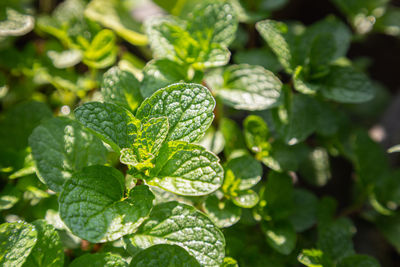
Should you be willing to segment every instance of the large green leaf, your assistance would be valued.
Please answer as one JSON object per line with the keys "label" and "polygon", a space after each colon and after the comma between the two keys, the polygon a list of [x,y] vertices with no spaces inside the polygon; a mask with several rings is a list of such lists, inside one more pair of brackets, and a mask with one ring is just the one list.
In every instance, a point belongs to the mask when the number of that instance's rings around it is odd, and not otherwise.
{"label": "large green leaf", "polygon": [[26,267],[39,267],[43,266],[56,267],[63,266],[64,262],[64,250],[58,233],[55,228],[44,220],[38,220],[31,223],[35,228],[38,234],[37,242],[23,266]]}
{"label": "large green leaf", "polygon": [[355,70],[354,68],[350,67],[333,66],[330,70],[329,75],[318,81],[320,85],[323,97],[330,99],[340,102],[347,103],[358,103],[365,102],[370,100],[374,97],[375,93],[375,89],[372,84],[368,77],[364,74]]}
{"label": "large green leaf", "polygon": [[0,37],[11,36],[19,36],[24,35],[31,31],[34,27],[34,21],[35,21],[33,16],[25,14],[22,14],[14,9],[13,9],[9,7],[5,9],[6,18],[5,19],[0,21]]}
{"label": "large green leaf", "polygon": [[126,199],[124,199],[124,176],[118,171],[110,167],[100,166],[85,167],[82,171],[76,173],[66,182],[59,198],[60,208],[60,216],[73,233],[84,239],[94,243],[98,242],[113,241],[127,234],[134,232],[137,228],[149,214],[152,207],[152,203],[154,196],[147,186],[143,185],[134,187],[129,193]]}
{"label": "large green leaf", "polygon": [[181,247],[176,245],[162,244],[157,244],[149,247],[139,252],[132,258],[131,262],[130,267],[144,267],[167,266],[194,267],[200,267],[200,265],[195,258],[190,255],[186,250]]}
{"label": "large green leaf", "polygon": [[119,152],[121,148],[127,148],[131,146],[134,140],[132,135],[136,133],[138,122],[130,112],[122,107],[110,103],[90,102],[78,107],[75,111],[75,116],[82,124],[96,132],[102,140],[110,145],[117,152]]}
{"label": "large green leaf", "polygon": [[221,79],[208,79],[207,81],[216,93],[224,102],[224,103],[237,109],[252,110],[261,110],[273,107],[280,104],[280,100],[282,83],[280,81],[273,73],[260,66],[253,66],[245,64],[233,65],[226,68],[222,75],[223,79],[222,83],[213,82]]}
{"label": "large green leaf", "polygon": [[0,226],[0,265],[6,267],[17,267],[22,266],[28,257],[36,243],[38,234],[34,227],[29,224],[21,222],[15,223],[5,223]]}
{"label": "large green leaf", "polygon": [[124,107],[133,111],[136,110],[141,103],[143,98],[140,92],[140,84],[133,74],[127,71],[119,69],[118,67],[113,67],[104,74],[101,88],[101,92],[105,101],[120,105]]}
{"label": "large green leaf", "polygon": [[154,168],[150,173],[150,180],[146,181],[151,185],[154,185],[171,192],[182,195],[189,195],[196,196],[208,194],[216,190],[221,186],[223,178],[223,169],[219,162],[219,158],[210,152],[206,151],[202,146],[179,141],[170,141],[162,146],[156,159]]}
{"label": "large green leaf", "polygon": [[215,105],[215,101],[208,89],[202,85],[192,84],[178,83],[159,90],[144,101],[137,111],[136,116],[140,120],[145,121],[152,118],[166,116],[168,120],[170,128],[167,140],[178,140],[190,142],[198,141],[204,134],[210,125],[214,117],[213,112]]}
{"label": "large green leaf", "polygon": [[202,213],[196,210],[194,207],[176,202],[167,202],[154,207],[149,218],[144,222],[136,233],[127,238],[129,246],[133,246],[142,249],[146,248],[154,244],[172,244],[180,246],[187,250],[190,255],[194,256],[201,266],[217,266],[222,263],[225,255],[225,240],[223,235],[217,227],[213,224],[209,218]]}
{"label": "large green leaf", "polygon": [[36,164],[37,172],[40,179],[53,191],[60,192],[65,181],[70,178],[73,173],[89,165],[102,164],[106,163],[106,155],[107,151],[100,140],[95,136],[85,129],[78,123],[66,118],[54,118],[44,122],[35,129],[29,139],[29,141],[32,151],[33,158]]}
{"label": "large green leaf", "polygon": [[147,45],[147,37],[143,34],[139,32],[140,28],[140,24],[133,20],[132,16],[128,8],[127,8],[117,0],[92,0],[87,6],[84,14],[89,18],[99,23],[105,27],[109,28],[116,32],[120,36],[129,42],[134,45]]}
{"label": "large green leaf", "polygon": [[304,189],[295,189],[293,192],[293,200],[294,206],[293,213],[290,215],[289,220],[292,224],[297,232],[301,232],[306,230],[313,226],[316,222],[316,215],[317,211],[318,199],[313,194],[308,191]]}
{"label": "large green leaf", "polygon": [[69,267],[83,267],[81,266],[90,267],[102,266],[107,267],[127,267],[128,265],[126,261],[120,256],[109,252],[104,253],[86,254],[85,254],[79,257],[72,261]]}

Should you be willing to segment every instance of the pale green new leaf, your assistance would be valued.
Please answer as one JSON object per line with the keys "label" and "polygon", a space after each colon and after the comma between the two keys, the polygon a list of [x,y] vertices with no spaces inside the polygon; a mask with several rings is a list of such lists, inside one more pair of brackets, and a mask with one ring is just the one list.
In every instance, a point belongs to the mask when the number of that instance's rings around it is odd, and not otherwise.
{"label": "pale green new leaf", "polygon": [[167,202],[154,207],[149,217],[140,227],[137,232],[126,239],[128,246],[132,246],[144,249],[155,244],[172,244],[180,246],[187,250],[202,266],[217,266],[222,263],[225,255],[225,240],[223,235],[220,230],[216,227],[208,217],[191,206],[185,204],[181,204],[177,202]]}
{"label": "pale green new leaf", "polygon": [[235,34],[238,26],[238,20],[235,11],[230,3],[225,1],[203,1],[197,5],[189,17],[188,31],[198,40],[206,40],[210,43],[218,43],[225,47],[229,46],[235,38]]}
{"label": "pale green new leaf", "polygon": [[269,245],[281,254],[288,255],[291,253],[295,246],[297,238],[296,232],[290,222],[286,221],[278,221],[274,224],[270,222],[262,221],[262,229],[266,237],[266,240]]}
{"label": "pale green new leaf", "polygon": [[200,265],[195,258],[190,255],[185,249],[181,247],[176,245],[164,244],[157,244],[149,247],[139,252],[132,258],[131,262],[130,267],[146,267],[165,266],[196,267],[200,267]]}
{"label": "pale green new leaf", "polygon": [[157,186],[165,190],[181,195],[199,196],[208,194],[216,190],[221,186],[223,178],[223,169],[219,162],[219,158],[210,152],[206,151],[202,146],[179,141],[170,141],[162,146],[156,159],[154,168],[150,173],[150,178],[147,182],[151,185]]}
{"label": "pale green new leaf", "polygon": [[327,98],[333,100],[344,103],[358,103],[365,102],[370,100],[374,97],[375,93],[375,89],[367,76],[351,67],[347,67],[333,66],[330,70],[329,74],[324,78],[318,82],[321,87],[322,95]]}
{"label": "pale green new leaf", "polygon": [[109,252],[104,253],[86,254],[85,254],[79,257],[72,261],[69,267],[96,267],[100,266],[109,267],[127,267],[128,265],[126,261],[120,256]]}
{"label": "pale green new leaf", "polygon": [[140,83],[133,74],[127,71],[119,69],[118,67],[113,67],[106,72],[103,76],[103,79],[101,87],[101,91],[103,98],[105,102],[110,102],[124,107],[133,111],[136,110],[141,103],[143,98],[140,92]]}
{"label": "pale green new leaf", "polygon": [[258,204],[259,198],[258,194],[255,191],[251,190],[245,190],[243,191],[237,191],[234,197],[232,197],[232,200],[234,204],[242,208],[251,208]]}
{"label": "pale green new leaf", "polygon": [[4,187],[0,194],[0,211],[9,209],[13,207],[20,199],[22,195],[22,192],[16,187],[10,184],[9,184]]}
{"label": "pale green new leaf", "polygon": [[143,79],[140,86],[140,90],[142,94],[145,98],[149,97],[160,88],[163,88],[173,83],[182,82],[186,80],[187,72],[187,68],[181,65],[174,61],[167,59],[155,59],[147,63],[143,70]]}
{"label": "pale green new leaf", "polygon": [[38,220],[31,223],[35,228],[38,234],[37,242],[23,266],[26,267],[42,267],[40,266],[56,267],[63,266],[64,262],[64,250],[58,233],[55,228],[44,220]]}
{"label": "pale green new leaf", "polygon": [[136,117],[142,121],[157,117],[167,117],[170,126],[167,140],[177,140],[191,142],[199,141],[212,122],[214,117],[213,110],[215,106],[215,101],[208,89],[201,85],[195,84],[177,83],[159,90],[143,102],[136,113]]}
{"label": "pale green new leaf", "polygon": [[99,23],[103,26],[112,29],[117,34],[129,42],[134,45],[147,45],[147,37],[143,34],[139,32],[140,26],[138,22],[134,21],[131,14],[129,10],[122,5],[119,1],[115,0],[92,0],[87,6],[84,12],[85,16]]}
{"label": "pale green new leaf", "polygon": [[72,67],[79,63],[80,62],[82,58],[82,54],[80,50],[74,49],[69,49],[71,50],[66,50],[59,52],[52,50],[47,51],[47,56],[52,60],[53,64],[56,68],[64,69],[65,68]]}
{"label": "pale green new leaf", "polygon": [[97,133],[102,140],[107,143],[117,152],[119,152],[121,148],[127,148],[131,146],[134,140],[133,134],[136,133],[139,123],[135,117],[127,110],[122,107],[110,103],[90,102],[82,105],[75,110],[75,117],[84,125]]}
{"label": "pale green new leaf", "polygon": [[236,260],[230,257],[225,257],[224,260],[223,265],[222,263],[221,267],[239,267],[239,266]]}
{"label": "pale green new leaf", "polygon": [[30,15],[22,14],[19,12],[11,8],[7,7],[5,11],[6,17],[5,19],[0,21],[0,37],[13,36],[19,36],[24,35],[31,31],[34,27],[34,17]]}
{"label": "pale green new leaf", "polygon": [[60,216],[64,222],[73,233],[82,238],[94,243],[100,242],[113,241],[127,234],[134,232],[137,228],[149,214],[152,207],[152,203],[154,196],[146,185],[135,186],[129,193],[128,197],[124,200],[124,176],[117,170],[110,167],[96,165],[84,168],[82,171],[76,173],[66,182],[59,198],[60,208]]}
{"label": "pale green new leaf", "polygon": [[281,22],[270,20],[264,20],[256,23],[256,28],[258,31],[268,44],[277,57],[279,61],[288,73],[292,73],[294,68],[293,63],[294,60],[289,42],[286,36],[289,30],[287,25]]}
{"label": "pale green new leaf", "polygon": [[244,135],[247,147],[252,151],[256,153],[261,151],[262,149],[263,143],[267,142],[267,138],[269,135],[269,130],[267,125],[263,118],[259,116],[255,115],[250,115],[244,120],[243,125],[244,131]]}
{"label": "pale green new leaf", "polygon": [[220,228],[230,227],[239,221],[242,213],[242,211],[239,207],[235,205],[229,200],[220,201],[216,195],[210,195],[203,204],[203,207],[205,212],[215,224],[217,226]]}
{"label": "pale green new leaf", "polygon": [[15,223],[5,223],[0,225],[0,265],[6,267],[21,267],[28,257],[36,243],[38,234],[36,230],[32,225],[22,222],[17,222]]}
{"label": "pale green new leaf", "polygon": [[44,122],[34,130],[29,139],[29,143],[32,149],[32,154],[36,165],[37,173],[40,179],[53,191],[60,192],[65,181],[70,178],[73,173],[89,165],[102,164],[106,163],[106,157],[107,151],[100,140],[95,136],[76,122],[66,118],[54,118]]}
{"label": "pale green new leaf", "polygon": [[324,255],[323,251],[316,249],[303,249],[301,253],[298,256],[298,261],[306,266],[311,267],[333,267],[333,263],[331,262],[329,258],[328,258]]}
{"label": "pale green new leaf", "polygon": [[225,171],[231,171],[235,178],[238,182],[238,190],[244,190],[249,189],[255,185],[261,180],[262,172],[262,167],[261,163],[249,155],[244,155],[242,156],[236,157],[228,161],[225,166]]}
{"label": "pale green new leaf", "polygon": [[90,67],[98,69],[109,67],[115,63],[117,54],[117,48],[115,44],[116,40],[115,34],[111,30],[105,29],[95,35],[92,41],[89,45],[85,50],[83,56],[83,62]]}
{"label": "pale green new leaf", "polygon": [[222,75],[223,75],[223,83],[219,84],[211,82],[210,84],[212,88],[216,93],[224,102],[226,104],[236,109],[251,110],[261,110],[273,107],[280,104],[280,100],[282,84],[278,78],[271,72],[260,66],[253,66],[245,64],[233,65],[226,68]]}

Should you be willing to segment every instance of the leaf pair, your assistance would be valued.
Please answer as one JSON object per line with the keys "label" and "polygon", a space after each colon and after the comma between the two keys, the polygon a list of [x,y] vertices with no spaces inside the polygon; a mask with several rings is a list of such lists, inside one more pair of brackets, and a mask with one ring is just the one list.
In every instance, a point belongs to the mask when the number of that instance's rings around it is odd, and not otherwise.
{"label": "leaf pair", "polygon": [[150,45],[154,53],[155,59],[149,62],[144,69],[144,76],[141,88],[142,93],[146,98],[154,92],[154,88],[160,88],[172,83],[184,81],[201,82],[202,71],[207,68],[225,65],[229,61],[230,55],[228,48],[229,44],[234,40],[238,22],[234,9],[228,2],[222,1],[204,1],[195,6],[191,14],[184,20],[173,17],[158,17],[149,19],[145,24],[146,33],[149,39]]}
{"label": "leaf pair", "polygon": [[270,20],[265,20],[257,23],[256,27],[278,58],[285,71],[293,76],[294,88],[300,92],[307,94],[320,94],[326,98],[332,100],[345,103],[357,103],[369,101],[373,98],[375,90],[368,77],[351,66],[345,66],[334,63],[338,58],[344,57],[349,46],[351,36],[349,31],[344,24],[333,18],[328,18],[309,27],[300,34],[291,27],[283,23]]}
{"label": "leaf pair", "polygon": [[204,86],[193,84],[176,84],[165,88],[161,89],[143,102],[138,109],[135,116],[123,108],[110,103],[102,103],[94,102],[84,104],[75,111],[75,115],[78,120],[97,134],[102,140],[110,145],[117,152],[121,152],[121,161],[134,168],[134,175],[138,175],[150,184],[178,194],[187,195],[203,195],[215,191],[222,182],[222,168],[217,157],[200,146],[189,143],[198,141],[212,122],[215,102],[210,93]]}

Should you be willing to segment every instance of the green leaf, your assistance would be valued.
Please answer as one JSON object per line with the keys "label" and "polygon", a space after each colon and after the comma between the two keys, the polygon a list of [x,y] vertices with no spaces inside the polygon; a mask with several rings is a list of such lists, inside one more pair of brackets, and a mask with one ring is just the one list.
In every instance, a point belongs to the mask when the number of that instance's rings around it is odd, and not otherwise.
{"label": "green leaf", "polygon": [[148,62],[143,70],[143,79],[140,86],[140,90],[142,94],[145,98],[149,97],[160,88],[163,88],[171,84],[179,82],[185,82],[187,75],[187,68],[174,61],[167,59],[156,59]]}
{"label": "green leaf", "polygon": [[292,214],[293,208],[293,188],[292,181],[291,177],[286,174],[270,171],[268,175],[267,183],[260,193],[260,205],[264,208],[264,212],[268,219],[272,219],[275,221],[285,219]]}
{"label": "green leaf", "polygon": [[350,220],[342,218],[330,223],[319,225],[318,232],[318,248],[323,251],[332,259],[336,261],[340,261],[342,259],[354,254],[354,250],[352,241],[352,237],[354,233],[354,227]]}
{"label": "green leaf", "polygon": [[224,150],[224,154],[226,158],[230,158],[234,152],[239,150],[242,151],[246,151],[246,145],[245,140],[243,136],[243,134],[240,128],[235,121],[232,120],[227,118],[228,117],[223,117],[220,122],[220,130],[223,135],[225,142]]}
{"label": "green leaf", "polygon": [[44,122],[35,129],[29,138],[29,142],[32,149],[33,158],[36,164],[37,172],[40,179],[52,190],[56,192],[60,192],[65,181],[69,179],[73,173],[89,165],[102,164],[106,163],[106,157],[107,151],[100,140],[95,136],[82,127],[79,123],[65,118],[54,118]]}
{"label": "green leaf", "polygon": [[122,107],[110,103],[90,102],[82,105],[75,110],[75,116],[82,124],[96,132],[99,137],[113,148],[117,152],[119,152],[121,148],[127,148],[131,146],[134,140],[132,135],[136,133],[138,122],[136,118],[127,110]]}
{"label": "green leaf", "polygon": [[52,50],[47,51],[47,56],[52,60],[54,67],[62,69],[72,67],[79,63],[80,62],[82,58],[82,54],[80,50],[74,49],[69,49],[71,50],[66,50],[59,52]]}
{"label": "green leaf", "polygon": [[383,16],[377,19],[375,26],[375,29],[385,33],[386,34],[396,36],[400,36],[400,8],[395,6],[389,6]]}
{"label": "green leaf", "polygon": [[222,263],[225,255],[225,240],[223,235],[219,229],[213,224],[209,218],[202,213],[196,210],[194,207],[176,202],[167,202],[154,207],[148,219],[144,222],[136,233],[128,238],[128,245],[144,249],[154,244],[171,244],[180,246],[187,250],[202,266],[216,266]]}
{"label": "green leaf", "polygon": [[243,124],[245,141],[248,148],[255,153],[260,152],[262,149],[263,144],[267,141],[267,137],[269,136],[269,130],[267,125],[263,118],[259,116],[255,115],[250,115],[244,120]]}
{"label": "green leaf", "polygon": [[206,40],[210,43],[218,43],[225,47],[229,46],[235,38],[235,34],[238,26],[238,21],[236,15],[236,13],[231,4],[225,1],[203,1],[195,7],[189,18],[190,23],[188,27],[189,32],[198,40]]}
{"label": "green leaf", "polygon": [[5,19],[0,21],[0,37],[11,36],[19,36],[24,35],[31,31],[34,27],[34,17],[30,15],[22,14],[14,9],[9,7],[5,8]]}
{"label": "green leaf", "polygon": [[4,187],[0,194],[0,211],[9,209],[13,207],[20,199],[23,193],[14,186],[10,184],[9,184]]}
{"label": "green leaf", "polygon": [[293,213],[290,215],[289,220],[294,227],[296,232],[302,232],[312,227],[316,222],[317,209],[318,201],[317,197],[308,191],[304,189],[295,189],[293,192],[293,202],[294,204]]}
{"label": "green leaf", "polygon": [[251,208],[258,204],[259,198],[258,194],[252,190],[245,190],[241,191],[237,191],[236,193],[232,198],[233,203],[238,206],[244,208]]}
{"label": "green leaf", "polygon": [[375,93],[375,89],[372,84],[368,77],[364,74],[355,70],[354,68],[350,67],[333,66],[330,70],[329,74],[317,82],[320,84],[321,88],[322,95],[327,98],[332,100],[344,103],[360,103],[365,102],[370,100],[374,97]]}
{"label": "green leaf", "polygon": [[223,265],[222,263],[221,267],[237,267],[239,266],[236,260],[230,257],[225,257],[224,260]]}
{"label": "green leaf", "polygon": [[374,258],[370,256],[366,255],[353,255],[343,259],[337,266],[340,267],[380,267],[380,265],[378,261]]}
{"label": "green leaf", "polygon": [[315,249],[303,249],[301,253],[300,253],[298,257],[298,261],[306,266],[311,267],[332,267],[333,265],[329,258],[328,258],[324,255],[323,251]]}
{"label": "green leaf", "polygon": [[131,111],[135,111],[142,102],[143,98],[140,92],[140,84],[133,74],[127,71],[122,70],[117,67],[113,67],[106,72],[103,76],[101,91],[104,101],[113,103],[124,107],[131,110]]}
{"label": "green leaf", "polygon": [[263,48],[238,51],[234,54],[234,62],[237,64],[242,64],[257,65],[261,66],[270,71],[275,73],[281,70],[282,66],[273,52],[267,47]]}
{"label": "green leaf", "polygon": [[6,267],[17,267],[22,266],[28,257],[36,243],[38,234],[34,226],[23,222],[19,222],[15,223],[4,223],[0,225],[0,265]]}
{"label": "green leaf", "polygon": [[154,196],[147,186],[143,185],[134,187],[129,193],[127,198],[124,200],[124,178],[122,174],[114,168],[96,165],[84,168],[82,171],[76,173],[66,182],[59,198],[60,208],[60,216],[65,223],[71,230],[75,234],[82,238],[94,243],[100,242],[113,241],[127,234],[134,232],[137,228],[149,214],[152,207],[152,203]]}
{"label": "green leaf", "polygon": [[133,20],[132,16],[129,9],[119,3],[119,1],[111,0],[92,0],[87,6],[84,13],[90,19],[99,23],[103,26],[111,29],[117,34],[124,39],[134,45],[138,45],[142,46],[147,44],[147,37],[143,34],[139,32],[140,28],[140,24]]}
{"label": "green leaf", "polygon": [[225,143],[224,137],[221,131],[217,130],[213,127],[211,126],[203,137],[197,144],[198,144],[206,148],[207,150],[212,152],[217,155],[218,154],[223,151]]}
{"label": "green leaf", "polygon": [[270,144],[264,145],[262,151],[256,157],[260,159],[264,164],[273,170],[278,172],[289,171],[296,171],[299,165],[300,157],[302,154],[303,147],[304,147],[302,143],[294,145],[289,146],[278,140],[277,140]]}
{"label": "green leaf", "polygon": [[313,185],[318,186],[324,186],[331,178],[331,173],[329,157],[328,151],[322,147],[316,147],[310,151],[303,160],[300,165],[299,172],[304,177],[307,182]]}
{"label": "green leaf", "polygon": [[36,228],[38,238],[36,244],[32,250],[29,256],[23,266],[25,267],[58,266],[63,266],[64,262],[64,250],[58,233],[55,228],[44,220],[38,220],[31,223]]}
{"label": "green leaf", "polygon": [[195,258],[190,255],[185,249],[181,247],[176,245],[162,244],[157,244],[149,247],[139,252],[133,257],[131,262],[130,267],[143,267],[166,266],[171,266],[194,267],[200,267],[200,265]]}
{"label": "green leaf", "polygon": [[214,117],[213,112],[215,105],[215,101],[208,89],[201,85],[193,84],[177,83],[159,90],[150,97],[145,100],[139,108],[136,114],[137,118],[143,121],[148,120],[152,118],[166,116],[168,120],[170,128],[167,140],[177,140],[191,142],[199,141],[212,122]]}
{"label": "green leaf", "polygon": [[242,156],[233,158],[229,160],[226,164],[225,168],[225,172],[231,171],[238,183],[238,190],[244,190],[249,189],[255,185],[261,180],[262,172],[262,167],[260,162],[255,159],[251,156],[247,155]]}
{"label": "green leaf", "polygon": [[273,121],[276,129],[282,139],[286,143],[290,145],[296,144],[304,140],[316,130],[316,122],[318,114],[317,115],[316,111],[318,107],[315,99],[302,94],[293,94],[289,107],[276,109],[272,110]]}
{"label": "green leaf", "polygon": [[115,44],[116,38],[114,33],[110,30],[105,29],[96,34],[92,41],[89,45],[84,52],[83,57],[83,62],[90,67],[98,69],[109,67],[115,63],[117,54],[117,48]]}
{"label": "green leaf", "polygon": [[207,151],[201,146],[178,141],[170,141],[162,146],[156,159],[155,166],[150,172],[150,178],[147,182],[151,185],[157,186],[165,190],[181,195],[199,196],[208,194],[216,190],[221,186],[223,178],[223,169],[219,162],[219,158],[213,154]]}
{"label": "green leaf", "polygon": [[72,261],[69,267],[79,267],[83,266],[92,267],[100,266],[111,267],[127,267],[128,265],[122,257],[118,255],[110,253],[111,252],[107,252],[105,253],[85,254],[79,257]]}
{"label": "green leaf", "polygon": [[388,242],[399,251],[400,249],[400,214],[396,213],[392,216],[379,216],[376,221],[376,225],[379,230]]}
{"label": "green leaf", "polygon": [[291,73],[293,72],[294,65],[293,61],[294,61],[290,45],[289,34],[289,30],[287,25],[281,22],[270,20],[265,20],[256,23],[256,28],[263,38],[268,44],[277,57],[279,61],[284,68],[286,72]]}
{"label": "green leaf", "polygon": [[242,212],[240,208],[232,203],[232,202],[228,200],[220,201],[216,195],[210,195],[203,204],[204,211],[215,224],[217,227],[222,228],[229,227],[237,223],[240,219]]}
{"label": "green leaf", "polygon": [[282,84],[278,78],[271,72],[260,66],[253,66],[245,64],[239,65],[232,65],[225,69],[223,74],[223,79],[222,83],[214,83],[209,79],[207,81],[216,93],[223,101],[226,104],[236,109],[251,110],[261,110],[273,107],[279,105],[281,101],[281,92]]}
{"label": "green leaf", "polygon": [[279,221],[273,224],[269,222],[263,221],[261,225],[262,225],[262,229],[266,237],[266,240],[269,245],[281,254],[288,255],[291,253],[295,246],[297,238],[296,233],[293,227],[290,222],[286,221]]}

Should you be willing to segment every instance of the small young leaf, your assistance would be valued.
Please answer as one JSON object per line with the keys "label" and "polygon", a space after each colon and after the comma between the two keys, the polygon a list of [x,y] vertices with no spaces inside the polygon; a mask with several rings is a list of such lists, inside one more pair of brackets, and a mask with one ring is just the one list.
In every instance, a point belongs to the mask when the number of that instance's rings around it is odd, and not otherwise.
{"label": "small young leaf", "polygon": [[257,23],[256,28],[261,35],[266,41],[272,50],[273,51],[284,68],[286,72],[291,73],[293,72],[293,61],[294,61],[291,49],[287,35],[289,35],[288,30],[289,32],[288,26],[281,22],[270,20],[265,20]]}
{"label": "small young leaf", "polygon": [[285,255],[289,255],[291,253],[295,246],[297,238],[296,233],[293,227],[290,222],[286,221],[278,221],[273,224],[269,222],[263,221],[262,224],[262,228],[266,238],[268,244],[277,251]]}
{"label": "small young leaf", "polygon": [[159,90],[143,102],[136,113],[136,117],[144,122],[152,118],[166,116],[168,120],[170,128],[167,140],[177,140],[191,142],[199,141],[210,125],[214,117],[213,112],[215,105],[215,101],[208,89],[203,86],[196,84],[177,83]]}
{"label": "small young leaf", "polygon": [[124,176],[118,171],[110,167],[100,166],[96,165],[84,168],[82,171],[76,173],[66,182],[59,198],[60,208],[60,216],[73,233],[84,239],[94,243],[99,242],[113,241],[127,234],[134,232],[137,228],[149,214],[152,207],[152,203],[154,196],[147,186],[143,185],[134,187],[129,193],[128,198],[124,199]]}
{"label": "small young leaf", "polygon": [[4,223],[0,225],[0,265],[6,267],[18,267],[22,266],[28,257],[36,243],[38,234],[36,230],[32,225],[25,223],[18,222],[16,223]]}
{"label": "small young leaf", "polygon": [[230,200],[220,201],[216,195],[210,195],[206,200],[203,205],[205,212],[215,224],[217,227],[222,228],[229,227],[233,225],[239,221],[242,213],[242,211],[239,206],[234,205]]}
{"label": "small young leaf", "polygon": [[109,252],[104,253],[86,254],[85,254],[77,258],[73,261],[71,263],[68,267],[83,267],[81,266],[89,267],[104,266],[109,267],[113,266],[114,267],[127,267],[128,265],[126,261],[120,256]]}
{"label": "small young leaf", "polygon": [[209,194],[217,189],[221,186],[223,178],[223,169],[219,162],[218,157],[204,149],[200,146],[179,141],[170,141],[162,146],[156,159],[154,168],[150,173],[150,178],[147,182],[151,185],[157,186],[165,190],[181,195],[186,195],[197,196]]}
{"label": "small young leaf", "polygon": [[251,115],[247,117],[246,118],[243,123],[244,133],[246,144],[249,149],[255,153],[260,152],[262,149],[262,144],[267,141],[267,138],[269,134],[269,130],[266,123],[262,117],[254,115]]}
{"label": "small young leaf", "polygon": [[258,204],[259,198],[258,194],[252,190],[245,190],[241,191],[237,191],[235,195],[232,198],[233,203],[238,206],[244,208],[251,208]]}
{"label": "small young leaf", "polygon": [[247,155],[242,156],[233,158],[228,161],[225,167],[225,171],[231,171],[236,179],[234,180],[239,180],[238,189],[243,190],[249,189],[255,185],[261,180],[262,172],[262,167],[260,162],[256,160],[251,156]]}
{"label": "small young leaf", "polygon": [[133,74],[127,71],[122,70],[117,67],[113,67],[106,72],[103,76],[101,91],[104,101],[113,103],[124,107],[131,110],[131,111],[135,111],[143,100],[143,98],[140,92],[140,84]]}
{"label": "small young leaf", "polygon": [[117,152],[119,152],[121,148],[127,148],[131,146],[134,140],[132,135],[136,132],[138,123],[137,119],[127,110],[119,106],[110,103],[90,102],[82,105],[75,110],[75,116],[82,124],[96,132],[101,139],[108,144]]}
{"label": "small young leaf", "polygon": [[298,261],[306,266],[311,267],[333,267],[333,263],[331,262],[329,258],[327,258],[321,250],[313,249],[303,249],[301,253],[298,257]]}
{"label": "small young leaf", "polygon": [[90,44],[85,51],[83,55],[83,62],[87,65],[93,68],[99,69],[108,67],[115,63],[117,54],[117,48],[115,44],[116,38],[114,32],[110,31],[111,30],[104,29],[95,36]]}
{"label": "small young leaf", "polygon": [[225,240],[223,235],[219,229],[213,224],[209,218],[202,213],[196,210],[194,207],[176,202],[167,202],[154,207],[148,219],[144,222],[136,233],[127,238],[128,246],[138,247],[142,249],[146,248],[154,244],[166,243],[180,246],[187,250],[202,266],[217,266],[222,263],[225,255]]}
{"label": "small young leaf", "polygon": [[239,267],[239,266],[236,260],[230,257],[225,257],[224,260],[223,265],[222,263],[221,267]]}
{"label": "small young leaf", "polygon": [[282,84],[278,78],[271,72],[260,66],[253,66],[245,64],[233,65],[226,68],[223,74],[222,73],[224,80],[222,84],[216,84],[208,81],[216,93],[224,102],[226,104],[236,109],[251,110],[261,110],[273,107],[279,105],[281,99],[280,97]]}
{"label": "small young leaf", "polygon": [[170,266],[193,267],[200,267],[200,265],[195,258],[190,255],[185,249],[181,247],[176,245],[162,244],[157,244],[149,247],[139,252],[132,258],[131,262],[130,267],[143,267],[166,266]]}
{"label": "small young leaf", "polygon": [[35,129],[29,138],[29,142],[32,149],[33,158],[36,164],[37,172],[40,179],[52,190],[56,192],[60,192],[65,181],[70,178],[73,173],[89,165],[102,164],[106,163],[106,155],[107,151],[100,140],[95,136],[86,130],[77,122],[64,118],[54,118],[44,122]]}
{"label": "small young leaf", "polygon": [[38,234],[38,238],[36,244],[32,250],[29,256],[23,266],[26,267],[36,267],[47,266],[52,267],[63,266],[64,260],[64,253],[63,246],[60,239],[59,235],[55,228],[44,220],[38,220],[31,223],[35,228]]}

